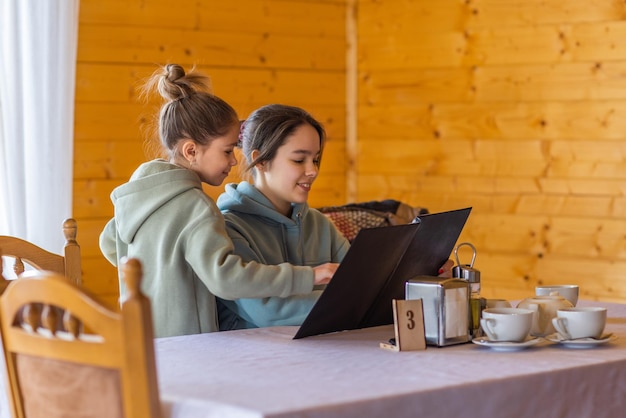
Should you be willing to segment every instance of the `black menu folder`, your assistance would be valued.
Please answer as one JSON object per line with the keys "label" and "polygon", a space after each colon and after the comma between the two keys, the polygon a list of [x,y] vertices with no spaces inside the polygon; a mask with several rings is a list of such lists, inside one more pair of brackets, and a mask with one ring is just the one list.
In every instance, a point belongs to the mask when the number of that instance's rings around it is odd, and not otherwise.
{"label": "black menu folder", "polygon": [[448,260],[456,242],[469,216],[471,207],[452,211],[422,215],[418,216],[411,224],[364,229],[359,232],[330,282],[293,338],[297,339],[332,332],[384,325],[393,323],[392,299],[405,299],[405,282],[418,275],[437,276],[439,268]]}

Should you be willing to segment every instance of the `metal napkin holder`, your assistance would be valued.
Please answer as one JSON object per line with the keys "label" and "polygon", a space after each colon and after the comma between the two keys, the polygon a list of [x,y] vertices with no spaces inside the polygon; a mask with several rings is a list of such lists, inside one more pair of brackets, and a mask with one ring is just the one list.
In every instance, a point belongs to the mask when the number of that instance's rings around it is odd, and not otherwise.
{"label": "metal napkin holder", "polygon": [[422,299],[425,335],[427,345],[445,346],[470,342],[469,327],[469,300],[470,292],[469,283],[465,280],[457,278],[447,278],[431,276],[416,276],[405,283],[405,299]]}

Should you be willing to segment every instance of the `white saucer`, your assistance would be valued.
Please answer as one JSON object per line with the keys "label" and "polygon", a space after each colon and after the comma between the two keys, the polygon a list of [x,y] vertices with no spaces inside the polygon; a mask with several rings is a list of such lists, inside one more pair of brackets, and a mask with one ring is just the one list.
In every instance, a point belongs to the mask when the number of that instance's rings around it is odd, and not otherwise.
{"label": "white saucer", "polygon": [[560,334],[556,333],[550,335],[546,337],[549,341],[557,343],[569,348],[590,348],[604,344],[617,339],[616,335],[610,334],[606,334],[597,339],[595,338],[588,338],[574,339],[572,340],[564,339]]}
{"label": "white saucer", "polygon": [[542,341],[542,338],[534,337],[528,337],[525,341],[519,342],[497,341],[491,341],[488,337],[484,336],[472,340],[473,343],[479,345],[487,347],[495,351],[507,352],[510,351],[516,351],[528,348]]}

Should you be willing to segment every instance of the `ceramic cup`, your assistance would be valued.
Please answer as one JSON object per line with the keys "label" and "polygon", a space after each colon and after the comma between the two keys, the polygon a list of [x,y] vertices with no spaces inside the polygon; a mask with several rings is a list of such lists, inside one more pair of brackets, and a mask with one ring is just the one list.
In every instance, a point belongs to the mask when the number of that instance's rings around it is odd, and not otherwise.
{"label": "ceramic cup", "polygon": [[498,307],[496,308],[488,308],[482,311],[481,325],[484,332],[491,341],[501,341],[522,342],[528,337],[532,324],[533,312],[527,309],[506,307]]}
{"label": "ceramic cup", "polygon": [[542,285],[540,286],[536,286],[535,291],[537,296],[548,296],[556,294],[563,297],[576,306],[578,300],[579,290],[579,285]]}
{"label": "ceramic cup", "polygon": [[507,307],[509,308],[513,306],[511,304],[508,300],[504,299],[486,299],[486,308],[490,308]]}
{"label": "ceramic cup", "polygon": [[574,307],[570,308],[565,308],[557,310],[557,316],[551,321],[558,333],[564,338],[570,340],[570,339],[585,338],[589,337],[594,338],[599,338],[603,333],[606,323],[607,309],[602,307]]}

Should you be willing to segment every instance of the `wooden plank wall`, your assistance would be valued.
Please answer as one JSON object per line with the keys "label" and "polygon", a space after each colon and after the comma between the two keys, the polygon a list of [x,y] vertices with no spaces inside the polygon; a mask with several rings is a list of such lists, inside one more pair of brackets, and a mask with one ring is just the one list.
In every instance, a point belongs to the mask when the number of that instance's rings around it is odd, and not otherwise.
{"label": "wooden plank wall", "polygon": [[[267,102],[286,102],[307,108],[326,124],[330,139],[311,205],[345,204],[348,200],[395,198],[436,211],[472,206],[473,212],[461,238],[478,246],[476,267],[482,271],[484,295],[512,298],[526,297],[538,283],[580,283],[584,298],[626,302],[626,164],[626,35],[626,3],[616,0],[385,0],[353,0],[357,40],[356,137],[354,153],[346,156],[347,97],[346,92],[346,0],[241,0],[236,2],[180,0],[173,5],[167,0],[82,0],[80,14],[76,104],[74,213],[79,222],[79,239],[83,249],[85,286],[114,303],[118,293],[115,272],[99,253],[96,237],[113,211],[108,195],[140,162],[152,157],[148,125],[157,104],[137,101],[137,83],[153,71],[157,63],[177,62],[189,67],[194,64],[212,76],[215,93],[232,103],[242,116]],[[215,198],[220,189],[206,189]]]}
{"label": "wooden plank wall", "polygon": [[[138,164],[153,157],[155,147],[150,125],[159,103],[144,103],[138,99],[137,88],[141,81],[155,70],[157,64],[178,63],[188,68],[194,65],[211,76],[215,93],[234,106],[242,118],[261,105],[274,102],[293,104],[307,109],[325,125],[329,137],[321,174],[316,183],[310,201],[313,206],[340,204],[346,201],[345,190],[345,87],[346,19],[345,0],[263,0],[211,1],[183,0],[82,0],[80,5],[75,120],[74,212],[79,224],[79,242],[82,248],[85,287],[116,306],[118,290],[116,271],[102,256],[98,247],[98,235],[114,211],[109,196],[113,188],[126,181]],[[209,194],[216,199],[222,188],[207,188]],[[233,175],[228,181],[238,181]]]}
{"label": "wooden plank wall", "polygon": [[[519,299],[532,294],[536,284],[579,283],[583,299],[626,302],[626,2],[619,0],[358,0],[358,157],[355,164],[359,201],[391,197],[438,211],[470,206],[474,209],[461,238],[478,247],[476,266],[482,273],[484,295]],[[462,253],[462,262],[469,262],[469,255]]]}

